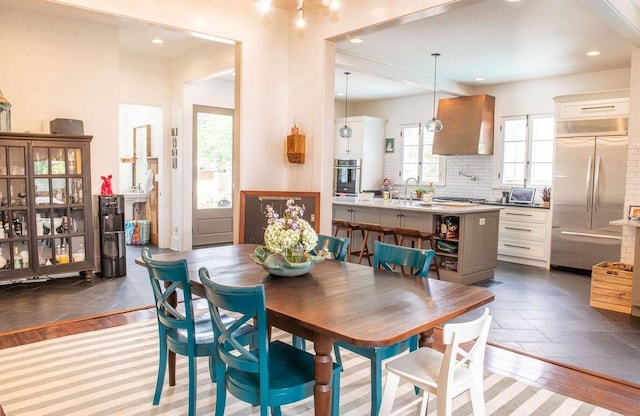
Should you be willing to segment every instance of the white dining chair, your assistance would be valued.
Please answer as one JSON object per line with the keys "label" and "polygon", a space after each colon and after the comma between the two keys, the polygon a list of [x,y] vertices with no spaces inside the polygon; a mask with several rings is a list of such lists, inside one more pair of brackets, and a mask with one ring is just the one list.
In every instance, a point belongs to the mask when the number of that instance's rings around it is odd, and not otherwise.
{"label": "white dining chair", "polygon": [[[472,403],[473,415],[478,416],[485,415],[483,380],[484,357],[487,339],[492,318],[487,307],[481,317],[468,322],[445,324],[443,331],[443,342],[446,346],[444,354],[431,348],[424,347],[388,362],[386,366],[388,372],[379,415],[386,416],[402,412],[420,402],[419,415],[426,415],[428,402],[430,393],[437,395],[437,416],[448,416],[452,415],[452,400],[466,391]],[[400,381],[408,382],[422,390],[422,396],[392,413],[393,404]],[[471,346],[467,345],[461,345],[474,341]]]}

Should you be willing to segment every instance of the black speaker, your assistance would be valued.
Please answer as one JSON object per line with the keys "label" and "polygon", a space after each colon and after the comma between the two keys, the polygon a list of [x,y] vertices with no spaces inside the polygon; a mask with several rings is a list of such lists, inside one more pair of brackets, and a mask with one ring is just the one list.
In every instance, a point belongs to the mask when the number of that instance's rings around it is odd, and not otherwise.
{"label": "black speaker", "polygon": [[83,122],[82,120],[57,118],[50,121],[50,134],[73,135],[84,135]]}

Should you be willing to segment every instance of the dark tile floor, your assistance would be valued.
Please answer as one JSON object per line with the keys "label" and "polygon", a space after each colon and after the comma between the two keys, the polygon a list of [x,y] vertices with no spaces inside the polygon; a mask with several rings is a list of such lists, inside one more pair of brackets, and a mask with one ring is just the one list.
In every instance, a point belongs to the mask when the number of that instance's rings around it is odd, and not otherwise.
{"label": "dark tile floor", "polygon": [[[490,341],[552,360],[640,384],[640,319],[624,314],[589,307],[590,280],[588,276],[503,262],[498,262],[494,282],[502,282],[488,287],[495,293],[495,301],[489,305],[494,319],[489,337]],[[140,255],[141,246],[127,246],[127,277],[105,279],[95,276],[90,282],[78,277],[55,279],[42,283],[27,283],[12,285],[0,285],[0,332],[92,315],[151,305],[152,299],[146,270],[134,263],[134,258]],[[473,311],[459,319],[467,319],[482,312]]]}

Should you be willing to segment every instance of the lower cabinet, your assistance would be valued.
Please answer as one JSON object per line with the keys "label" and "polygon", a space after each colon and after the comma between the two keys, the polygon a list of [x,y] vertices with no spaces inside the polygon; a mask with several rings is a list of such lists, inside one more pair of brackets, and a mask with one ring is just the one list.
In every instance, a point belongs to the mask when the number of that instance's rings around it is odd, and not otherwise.
{"label": "lower cabinet", "polygon": [[497,211],[458,215],[435,215],[433,219],[436,236],[436,256],[440,269],[440,275],[442,280],[465,284],[470,284],[493,278],[497,257],[497,244],[499,215]]}
{"label": "lower cabinet", "polygon": [[549,256],[549,209],[520,207],[507,207],[500,212],[500,219],[498,255],[499,260],[542,267],[547,267]]}
{"label": "lower cabinet", "polygon": [[[366,222],[374,222],[373,215],[373,207],[356,207],[348,205],[337,205],[333,204],[333,218],[338,219],[342,219],[350,221],[351,223]],[[351,240],[349,251],[359,250],[362,244],[362,235],[358,232],[354,232],[352,242]]]}

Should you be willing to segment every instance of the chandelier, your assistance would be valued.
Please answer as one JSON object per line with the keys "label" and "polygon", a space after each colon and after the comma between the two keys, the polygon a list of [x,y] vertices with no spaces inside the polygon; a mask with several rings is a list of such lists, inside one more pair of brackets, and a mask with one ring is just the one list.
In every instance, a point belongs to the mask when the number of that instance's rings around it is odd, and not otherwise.
{"label": "chandelier", "polygon": [[[295,24],[297,28],[301,29],[306,26],[306,21],[304,17],[304,13],[303,0],[297,0],[296,17]],[[271,10],[272,6],[272,0],[258,0],[258,9],[262,14],[266,14]],[[322,5],[328,8],[332,12],[337,11],[340,7],[338,0],[322,0]]]}

